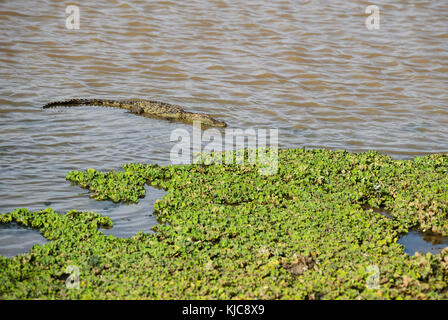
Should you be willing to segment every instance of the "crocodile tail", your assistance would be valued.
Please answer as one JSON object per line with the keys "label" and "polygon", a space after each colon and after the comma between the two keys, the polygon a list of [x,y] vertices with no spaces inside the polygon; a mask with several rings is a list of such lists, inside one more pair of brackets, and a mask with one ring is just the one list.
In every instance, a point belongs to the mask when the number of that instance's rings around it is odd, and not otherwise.
{"label": "crocodile tail", "polygon": [[117,101],[112,100],[100,99],[70,99],[68,100],[51,102],[44,105],[43,107],[44,109],[62,106],[66,107],[75,106],[87,105],[108,106],[117,106]]}

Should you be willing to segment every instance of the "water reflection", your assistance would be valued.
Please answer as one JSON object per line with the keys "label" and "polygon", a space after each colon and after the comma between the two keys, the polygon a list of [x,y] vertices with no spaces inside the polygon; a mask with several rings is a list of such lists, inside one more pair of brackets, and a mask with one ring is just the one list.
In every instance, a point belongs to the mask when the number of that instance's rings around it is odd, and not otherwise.
{"label": "water reflection", "polygon": [[415,255],[416,252],[425,253],[429,252],[434,254],[438,253],[446,247],[448,246],[448,237],[437,234],[430,232],[424,232],[416,230],[410,230],[407,235],[401,236],[397,243],[404,245],[404,251],[409,255]]}

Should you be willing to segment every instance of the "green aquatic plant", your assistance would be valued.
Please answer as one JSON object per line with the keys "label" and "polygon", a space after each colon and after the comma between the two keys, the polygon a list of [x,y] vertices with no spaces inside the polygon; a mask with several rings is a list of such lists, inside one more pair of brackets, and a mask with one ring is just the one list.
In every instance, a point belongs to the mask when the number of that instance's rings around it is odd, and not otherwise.
{"label": "green aquatic plant", "polygon": [[[406,161],[393,159],[375,152],[355,154],[343,151],[287,149],[278,151],[278,174],[260,176],[257,164],[226,164],[162,166],[143,164],[125,164],[122,172],[74,171],[67,174],[68,180],[92,191],[92,196],[99,200],[126,201],[136,202],[145,195],[145,184],[165,189],[169,193],[153,205],[159,222],[152,232],[140,232],[132,238],[124,239],[103,235],[98,228],[111,226],[111,220],[98,214],[73,211],[66,214],[58,214],[49,209],[37,212],[20,209],[0,216],[0,223],[16,222],[39,230],[51,242],[32,248],[28,253],[9,259],[0,256],[0,298],[52,298],[233,299],[360,299],[447,299],[448,248],[437,254],[408,256],[397,242],[399,236],[414,227],[448,235],[447,212],[448,208],[447,155],[435,154]],[[66,284],[68,276],[66,269],[70,264],[79,267],[79,289],[70,289]],[[383,208],[390,212],[390,219],[375,210],[365,208]]]}

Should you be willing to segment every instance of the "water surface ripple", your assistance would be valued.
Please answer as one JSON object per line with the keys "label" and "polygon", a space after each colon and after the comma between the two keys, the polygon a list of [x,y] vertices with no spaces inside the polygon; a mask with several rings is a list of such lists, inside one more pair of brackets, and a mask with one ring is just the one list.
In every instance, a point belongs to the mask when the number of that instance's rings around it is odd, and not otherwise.
{"label": "water surface ripple", "polygon": [[47,0],[14,1],[6,0],[0,3],[0,170],[0,213],[20,207],[36,210],[50,206],[62,212],[72,209],[96,210],[108,214],[113,209],[118,220],[131,219],[117,233],[128,236],[139,228],[146,230],[156,220],[151,216],[153,201],[161,194],[148,192],[148,199],[135,206],[113,205],[109,202],[96,202],[87,197],[88,192],[65,182],[67,171],[88,169],[117,170],[126,162],[144,162],[169,164],[170,134],[176,128],[192,129],[187,125],[139,117],[120,110],[85,108],[42,110],[42,105],[53,100],[77,97],[125,98],[130,97],[153,98],[182,105],[193,111],[210,113],[225,121],[233,128],[278,128],[280,147],[321,147],[363,151],[374,149],[401,159],[429,153],[448,152],[448,1],[374,1],[380,8],[380,30],[368,30],[365,25],[367,1],[349,1],[289,0],[285,1],[239,0],[143,1],[103,0],[94,2],[80,1],[80,30],[69,30],[65,28],[66,3]]}

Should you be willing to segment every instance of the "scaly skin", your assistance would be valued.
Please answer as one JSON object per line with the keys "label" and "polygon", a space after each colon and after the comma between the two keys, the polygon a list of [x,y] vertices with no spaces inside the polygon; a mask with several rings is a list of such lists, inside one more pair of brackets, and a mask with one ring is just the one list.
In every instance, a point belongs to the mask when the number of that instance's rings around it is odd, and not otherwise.
{"label": "scaly skin", "polygon": [[139,99],[111,100],[105,99],[71,99],[69,100],[53,102],[43,105],[43,109],[61,106],[65,106],[67,107],[88,105],[119,108],[128,110],[133,113],[144,116],[149,116],[182,121],[182,122],[193,123],[193,121],[198,121],[207,126],[226,127],[226,123],[222,121],[217,120],[206,114],[187,112],[180,106],[162,102],[149,100]]}

